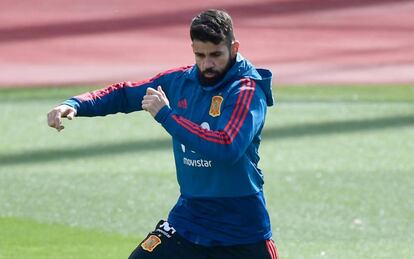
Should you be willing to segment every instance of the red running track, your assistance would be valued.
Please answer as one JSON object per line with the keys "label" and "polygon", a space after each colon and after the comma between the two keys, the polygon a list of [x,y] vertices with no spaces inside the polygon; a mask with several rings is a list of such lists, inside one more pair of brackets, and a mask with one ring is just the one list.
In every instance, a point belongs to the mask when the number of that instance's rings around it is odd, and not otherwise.
{"label": "red running track", "polygon": [[414,0],[276,0],[271,1],[255,0],[231,0],[187,1],[155,0],[151,1],[135,0],[99,0],[21,1],[1,0],[0,8],[0,86],[12,87],[87,84],[106,84],[127,80],[135,81],[151,76],[166,69],[194,63],[187,31],[191,18],[204,8],[224,8],[232,14],[234,20],[236,36],[241,43],[241,53],[258,66],[273,69],[276,84],[414,84]]}

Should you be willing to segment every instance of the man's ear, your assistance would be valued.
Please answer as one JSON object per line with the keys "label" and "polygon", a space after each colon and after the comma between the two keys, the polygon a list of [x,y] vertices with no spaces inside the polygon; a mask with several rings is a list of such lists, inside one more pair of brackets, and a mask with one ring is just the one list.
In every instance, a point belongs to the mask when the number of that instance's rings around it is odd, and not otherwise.
{"label": "man's ear", "polygon": [[239,49],[240,43],[239,41],[235,40],[236,41],[232,42],[231,47],[231,57],[234,58],[235,58],[237,54]]}

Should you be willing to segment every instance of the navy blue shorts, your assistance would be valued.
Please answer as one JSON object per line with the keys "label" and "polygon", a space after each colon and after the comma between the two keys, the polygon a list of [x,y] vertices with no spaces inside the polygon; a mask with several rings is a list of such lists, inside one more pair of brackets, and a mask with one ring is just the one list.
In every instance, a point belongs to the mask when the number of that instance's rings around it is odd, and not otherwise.
{"label": "navy blue shorts", "polygon": [[272,240],[265,240],[254,244],[227,246],[216,246],[208,247],[194,244],[186,240],[176,233],[175,229],[169,226],[168,222],[161,220],[156,227],[138,246],[132,253],[129,258],[130,259],[186,259],[259,259],[277,259],[278,257],[276,248]]}

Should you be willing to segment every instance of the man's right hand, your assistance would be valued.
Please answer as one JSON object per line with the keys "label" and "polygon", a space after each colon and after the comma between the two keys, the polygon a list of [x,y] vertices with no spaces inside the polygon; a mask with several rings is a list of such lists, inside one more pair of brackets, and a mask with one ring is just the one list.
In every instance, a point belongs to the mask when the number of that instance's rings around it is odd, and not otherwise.
{"label": "man's right hand", "polygon": [[60,131],[65,128],[62,124],[62,118],[67,118],[71,121],[76,115],[76,110],[70,106],[62,104],[54,108],[47,114],[48,124],[49,126],[58,130],[59,131]]}

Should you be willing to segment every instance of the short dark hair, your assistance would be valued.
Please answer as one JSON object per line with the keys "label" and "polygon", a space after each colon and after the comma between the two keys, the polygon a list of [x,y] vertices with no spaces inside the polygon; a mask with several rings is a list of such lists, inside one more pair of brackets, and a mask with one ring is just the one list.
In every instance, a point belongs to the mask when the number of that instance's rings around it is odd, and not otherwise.
{"label": "short dark hair", "polygon": [[233,24],[232,19],[226,11],[222,10],[211,9],[202,12],[199,14],[192,20],[190,28],[190,36],[192,41],[197,40],[204,42],[211,42],[217,45],[218,44],[223,41],[226,41],[230,45],[235,39],[233,31]]}

